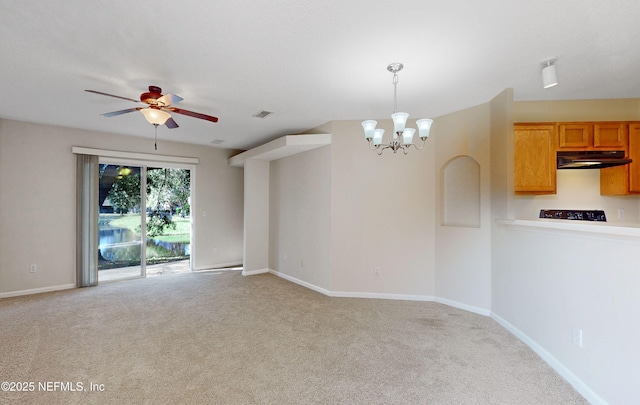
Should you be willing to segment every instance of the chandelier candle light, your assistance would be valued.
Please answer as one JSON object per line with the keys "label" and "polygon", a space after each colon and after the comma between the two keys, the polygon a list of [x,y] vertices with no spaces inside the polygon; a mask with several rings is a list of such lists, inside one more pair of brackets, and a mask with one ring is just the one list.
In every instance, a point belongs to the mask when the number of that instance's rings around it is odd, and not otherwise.
{"label": "chandelier candle light", "polygon": [[366,120],[362,122],[362,125],[366,139],[373,150],[378,150],[378,155],[381,155],[385,149],[390,149],[395,153],[401,148],[406,156],[410,147],[413,146],[419,150],[424,148],[425,142],[429,136],[429,132],[433,121],[432,119],[421,119],[416,121],[420,138],[423,143],[419,146],[413,144],[413,138],[416,130],[413,128],[405,128],[409,114],[404,112],[397,112],[397,88],[398,78],[397,73],[404,68],[401,63],[391,63],[386,69],[393,73],[394,99],[394,111],[391,116],[394,124],[394,131],[392,140],[388,144],[382,143],[384,133],[384,129],[376,129],[377,121],[373,120]]}

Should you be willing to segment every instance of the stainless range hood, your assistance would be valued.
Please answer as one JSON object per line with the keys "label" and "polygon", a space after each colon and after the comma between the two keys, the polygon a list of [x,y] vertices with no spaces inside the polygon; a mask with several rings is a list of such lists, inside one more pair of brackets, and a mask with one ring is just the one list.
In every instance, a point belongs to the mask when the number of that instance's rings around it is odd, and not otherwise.
{"label": "stainless range hood", "polygon": [[628,164],[632,162],[632,160],[626,157],[624,151],[573,151],[569,152],[563,151],[559,151],[557,154],[557,169],[598,169]]}

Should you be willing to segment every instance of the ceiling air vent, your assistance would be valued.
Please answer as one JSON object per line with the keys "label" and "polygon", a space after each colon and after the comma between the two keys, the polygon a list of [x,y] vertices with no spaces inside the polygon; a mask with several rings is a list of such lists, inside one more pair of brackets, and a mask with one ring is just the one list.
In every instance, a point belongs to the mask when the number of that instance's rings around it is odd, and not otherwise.
{"label": "ceiling air vent", "polygon": [[263,119],[266,118],[272,114],[273,114],[273,112],[262,110],[251,116],[253,117],[259,118]]}

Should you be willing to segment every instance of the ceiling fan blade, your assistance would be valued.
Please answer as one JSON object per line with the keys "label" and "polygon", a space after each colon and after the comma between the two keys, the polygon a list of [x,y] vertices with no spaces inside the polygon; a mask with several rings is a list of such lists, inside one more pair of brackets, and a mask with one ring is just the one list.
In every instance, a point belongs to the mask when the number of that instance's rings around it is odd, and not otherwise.
{"label": "ceiling fan blade", "polygon": [[168,93],[158,98],[157,101],[158,104],[165,107],[183,100],[181,97],[171,93]]}
{"label": "ceiling fan blade", "polygon": [[127,113],[137,111],[142,109],[142,107],[137,107],[128,109],[101,114],[101,115],[105,117],[111,117]]}
{"label": "ceiling fan blade", "polygon": [[137,100],[125,97],[114,95],[106,93],[93,90],[84,90],[87,92],[112,97],[121,99],[131,101],[138,103],[140,101],[138,100]]}
{"label": "ceiling fan blade", "polygon": [[216,117],[204,114],[186,110],[173,107],[168,107],[170,108],[165,108],[175,113],[181,114],[205,120],[212,122],[218,122],[218,118]]}
{"label": "ceiling fan blade", "polygon": [[165,123],[165,124],[169,129],[173,129],[179,127],[177,123],[172,119],[174,118],[169,118]]}

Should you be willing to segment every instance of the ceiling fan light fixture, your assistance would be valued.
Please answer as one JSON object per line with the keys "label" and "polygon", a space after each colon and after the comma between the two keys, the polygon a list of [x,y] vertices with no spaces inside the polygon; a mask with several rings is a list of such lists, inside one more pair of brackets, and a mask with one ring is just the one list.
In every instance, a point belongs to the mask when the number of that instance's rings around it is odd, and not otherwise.
{"label": "ceiling fan light fixture", "polygon": [[152,108],[148,107],[149,108],[144,108],[140,109],[140,111],[148,122],[154,125],[163,125],[171,116],[170,114],[162,110],[156,108]]}
{"label": "ceiling fan light fixture", "polygon": [[[136,111],[140,111],[148,122],[157,127],[164,124],[170,129],[178,128],[178,125],[167,111],[200,119],[212,122],[218,122],[218,118],[213,116],[170,106],[173,104],[183,100],[180,96],[170,93],[163,95],[161,87],[153,86],[149,86],[149,92],[140,95],[140,101],[147,105],[144,107],[137,107],[101,114],[103,117],[112,117]],[[122,99],[138,103],[138,100],[93,90],[84,90],[95,94]]]}

